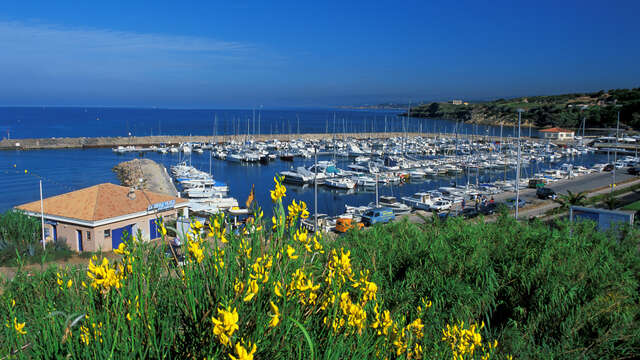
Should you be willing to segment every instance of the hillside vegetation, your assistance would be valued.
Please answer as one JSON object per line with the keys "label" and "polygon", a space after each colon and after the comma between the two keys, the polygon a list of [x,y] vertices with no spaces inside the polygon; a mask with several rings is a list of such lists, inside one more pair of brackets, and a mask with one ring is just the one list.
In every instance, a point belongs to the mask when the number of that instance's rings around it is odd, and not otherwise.
{"label": "hillside vegetation", "polygon": [[583,118],[586,118],[586,128],[609,127],[615,127],[617,119],[617,111],[620,110],[621,124],[640,131],[640,88],[634,89],[621,89],[588,93],[580,93],[560,95],[524,97],[509,99],[499,99],[494,101],[473,103],[466,105],[454,105],[450,103],[433,103],[421,105],[411,110],[411,116],[420,117],[446,119],[485,124],[512,124],[517,123],[517,109],[521,108],[525,110],[522,116],[523,124],[531,124],[538,127],[554,127],[577,128],[581,126]]}
{"label": "hillside vegetation", "polygon": [[552,228],[543,223],[522,224],[504,214],[494,223],[470,223],[457,219],[442,223],[436,220],[417,225],[405,221],[352,232],[331,242],[299,228],[299,219],[309,216],[305,203],[285,202],[286,188],[278,183],[272,193],[276,215],[268,222],[257,208],[252,222],[238,234],[230,231],[221,215],[213,220],[210,228],[194,221],[187,239],[186,265],[177,267],[151,244],[128,239],[117,251],[121,258],[115,262],[94,258],[87,269],[53,269],[33,274],[19,272],[12,281],[4,282],[0,299],[0,316],[7,325],[0,328],[0,357],[40,358],[339,359],[501,359],[524,358],[587,359],[629,358],[640,352],[640,260],[637,231],[626,229],[622,234],[600,233],[589,223],[574,225],[562,222]]}

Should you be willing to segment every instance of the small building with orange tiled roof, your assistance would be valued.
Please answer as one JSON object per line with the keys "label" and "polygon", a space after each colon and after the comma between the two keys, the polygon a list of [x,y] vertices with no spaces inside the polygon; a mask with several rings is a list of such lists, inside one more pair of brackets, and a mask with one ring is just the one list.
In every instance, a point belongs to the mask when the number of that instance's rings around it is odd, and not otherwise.
{"label": "small building with orange tiled roof", "polygon": [[[118,247],[125,232],[129,234],[136,234],[141,231],[143,239],[148,240],[158,238],[160,233],[155,220],[159,218],[164,221],[178,218],[178,213],[182,208],[183,216],[188,217],[188,200],[167,195],[129,188],[109,183],[105,183],[43,199],[45,226],[45,237],[47,241],[65,241],[71,249],[79,252],[88,251],[110,251]],[[41,205],[40,200],[17,206],[15,208],[33,216],[41,217]]]}
{"label": "small building with orange tiled roof", "polygon": [[541,137],[545,139],[562,140],[573,140],[575,132],[571,130],[564,129],[556,127],[540,130],[539,131]]}

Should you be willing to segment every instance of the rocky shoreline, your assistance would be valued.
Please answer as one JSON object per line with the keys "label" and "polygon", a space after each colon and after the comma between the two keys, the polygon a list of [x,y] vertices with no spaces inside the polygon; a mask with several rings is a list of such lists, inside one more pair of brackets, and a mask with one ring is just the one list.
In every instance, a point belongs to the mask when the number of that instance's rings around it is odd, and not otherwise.
{"label": "rocky shoreline", "polygon": [[120,163],[112,169],[116,174],[122,186],[135,187],[157,193],[178,197],[179,194],[167,172],[165,167],[149,159],[133,159],[133,160]]}

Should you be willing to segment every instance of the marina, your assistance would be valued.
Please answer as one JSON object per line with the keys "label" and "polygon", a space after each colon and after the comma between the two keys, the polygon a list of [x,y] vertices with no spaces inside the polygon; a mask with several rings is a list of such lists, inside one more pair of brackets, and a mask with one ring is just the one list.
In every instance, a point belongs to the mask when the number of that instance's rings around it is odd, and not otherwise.
{"label": "marina", "polygon": [[[337,217],[349,217],[357,221],[364,211],[373,207],[389,207],[400,215],[416,210],[445,212],[471,205],[478,199],[488,199],[503,193],[528,188],[531,179],[551,183],[605,170],[605,165],[614,162],[613,153],[596,152],[596,148],[579,144],[561,145],[539,139],[522,139],[521,144],[521,167],[520,180],[516,185],[517,140],[505,137],[502,141],[480,137],[448,136],[410,136],[353,138],[332,136],[260,141],[247,136],[244,141],[232,141],[216,143],[188,142],[169,147],[127,148],[123,147],[0,152],[6,165],[13,163],[20,169],[32,169],[42,156],[52,159],[51,169],[39,163],[38,174],[45,178],[45,192],[62,193],[75,186],[88,186],[95,179],[116,181],[109,169],[117,162],[143,157],[164,165],[183,198],[188,198],[192,212],[206,216],[222,211],[242,209],[253,185],[257,202],[270,217],[271,211],[269,193],[275,176],[281,177],[292,197],[306,202],[313,215],[316,183],[318,215],[327,229],[331,229]],[[8,172],[3,185],[24,190],[12,192],[1,204],[5,209],[27,198],[27,194],[38,188],[28,186],[29,181],[11,182],[26,175]],[[616,167],[620,169],[637,164],[639,159],[632,154],[620,154],[615,160]],[[57,178],[65,170],[80,176],[72,176],[69,183],[47,183],[47,179]]]}
{"label": "marina", "polygon": [[[0,142],[0,163],[5,171],[0,183],[7,190],[0,202],[1,210],[38,198],[38,181],[42,178],[44,196],[56,195],[103,182],[119,183],[118,179],[110,169],[122,162],[135,159],[152,160],[165,169],[163,176],[181,197],[188,199],[192,213],[205,217],[220,211],[243,212],[252,188],[256,202],[269,217],[272,211],[269,193],[275,177],[281,177],[291,197],[305,202],[313,215],[316,209],[326,228],[334,226],[336,217],[350,217],[355,221],[371,207],[389,207],[398,215],[417,210],[447,212],[514,192],[527,187],[532,180],[551,183],[605,170],[606,166],[613,163],[620,169],[634,164],[638,160],[636,137],[625,135],[618,141],[610,136],[592,138],[583,136],[566,142],[539,137],[545,133],[529,127],[522,131],[519,182],[516,183],[518,163],[517,127],[511,125],[489,126],[437,119],[401,117],[398,110],[301,109],[297,110],[196,110],[73,108],[14,109],[2,108],[5,116],[30,120],[22,127],[19,120],[8,126],[13,134],[22,138],[7,137]],[[74,122],[82,122],[82,126],[74,126]]]}

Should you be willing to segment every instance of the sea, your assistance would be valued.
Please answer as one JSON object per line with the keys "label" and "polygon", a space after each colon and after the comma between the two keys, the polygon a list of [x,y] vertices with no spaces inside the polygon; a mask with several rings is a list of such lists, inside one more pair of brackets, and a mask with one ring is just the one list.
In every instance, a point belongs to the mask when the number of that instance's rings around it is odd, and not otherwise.
{"label": "sea", "polygon": [[[455,133],[461,136],[482,135],[512,137],[517,136],[517,128],[457,123],[449,120],[400,117],[402,110],[311,109],[307,108],[273,109],[211,110],[136,108],[28,107],[0,107],[0,137],[13,139],[28,138],[170,135],[216,135],[291,134],[292,138],[299,134],[312,133],[326,133],[327,137],[344,132],[418,132]],[[0,150],[0,211],[3,212],[17,205],[38,200],[41,180],[44,198],[106,182],[119,183],[112,168],[119,163],[139,157],[138,153],[117,154],[108,148],[89,149],[25,150]],[[230,188],[229,196],[236,198],[242,206],[255,184],[255,198],[268,217],[272,212],[272,204],[269,194],[274,185],[273,178],[278,172],[302,165],[312,165],[313,159],[296,158],[293,162],[273,161],[269,165],[232,163],[212,158],[206,150],[203,154],[193,153],[189,156],[174,154],[145,153],[144,157],[162,164],[168,169],[180,161],[186,161],[201,170],[211,172],[216,180],[227,183]],[[419,181],[379,187],[379,195],[400,197],[453,184],[480,183],[515,178],[515,170],[482,170],[477,174],[425,178]],[[347,204],[353,206],[365,205],[375,201],[375,191],[339,191],[320,186],[318,191],[317,212],[333,216],[343,213]],[[315,209],[313,185],[306,187],[287,185],[287,199],[305,200],[311,211]],[[586,154],[570,159],[574,164],[587,166],[606,161],[606,154]],[[532,163],[523,168],[523,177],[551,167],[559,167],[559,163]],[[538,135],[535,129],[522,128],[522,136]],[[345,167],[350,163],[350,159],[336,158],[338,167]],[[317,160],[330,160],[331,156],[323,155]]]}

